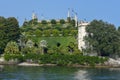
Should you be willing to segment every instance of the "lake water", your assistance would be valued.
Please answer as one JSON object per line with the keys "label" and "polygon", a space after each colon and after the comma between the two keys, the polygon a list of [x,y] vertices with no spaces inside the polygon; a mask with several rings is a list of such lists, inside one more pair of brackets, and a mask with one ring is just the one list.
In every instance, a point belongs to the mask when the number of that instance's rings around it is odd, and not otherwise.
{"label": "lake water", "polygon": [[12,66],[3,66],[5,67],[1,70],[0,68],[0,80],[120,80],[120,68],[81,68],[65,67],[28,67]]}

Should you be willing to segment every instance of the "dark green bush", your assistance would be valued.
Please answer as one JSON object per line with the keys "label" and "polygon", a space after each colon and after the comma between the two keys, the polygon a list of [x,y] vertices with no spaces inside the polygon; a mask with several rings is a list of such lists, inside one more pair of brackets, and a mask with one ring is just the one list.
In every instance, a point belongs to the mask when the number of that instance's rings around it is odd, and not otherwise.
{"label": "dark green bush", "polygon": [[25,60],[25,59],[23,55],[19,54],[4,54],[4,57],[6,61],[13,60],[11,59],[15,60],[16,59],[20,62],[26,61]]}
{"label": "dark green bush", "polygon": [[46,20],[42,20],[41,23],[43,24],[47,24],[47,21]]}
{"label": "dark green bush", "polygon": [[19,61],[23,61],[32,60],[32,62],[37,62],[38,63],[39,62],[41,64],[46,64],[51,63],[52,64],[56,64],[60,66],[70,65],[73,64],[86,65],[95,66],[95,64],[103,63],[104,62],[108,60],[109,59],[101,57],[93,56],[83,56],[79,54],[70,54],[72,55],[68,54],[56,54],[58,53],[50,54],[38,54],[28,53],[30,54],[25,54],[24,56],[20,54],[5,54],[4,56],[6,61],[7,60],[8,61],[12,59],[18,59]]}
{"label": "dark green bush", "polygon": [[65,20],[64,19],[60,19],[60,24],[65,24]]}
{"label": "dark green bush", "polygon": [[56,20],[54,19],[52,19],[51,22],[51,24],[56,24]]}

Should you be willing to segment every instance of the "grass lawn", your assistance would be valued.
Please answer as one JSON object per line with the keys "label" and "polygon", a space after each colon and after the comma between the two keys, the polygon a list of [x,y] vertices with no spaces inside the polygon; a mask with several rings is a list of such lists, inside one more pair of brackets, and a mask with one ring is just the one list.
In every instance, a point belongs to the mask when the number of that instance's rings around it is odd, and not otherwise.
{"label": "grass lawn", "polygon": [[72,42],[76,44],[77,44],[77,39],[74,39],[76,38],[71,36],[67,37],[37,37],[33,36],[32,38],[31,36],[31,40],[34,40],[32,41],[38,43],[42,40],[46,40],[48,44],[48,46],[52,47],[57,45],[57,43],[58,43],[62,44],[60,45],[64,47],[68,46],[69,43]]}

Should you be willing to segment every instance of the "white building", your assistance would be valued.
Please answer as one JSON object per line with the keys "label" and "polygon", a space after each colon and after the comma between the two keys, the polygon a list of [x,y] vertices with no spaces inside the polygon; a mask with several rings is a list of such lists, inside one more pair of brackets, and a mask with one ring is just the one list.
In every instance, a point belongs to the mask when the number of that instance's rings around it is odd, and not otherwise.
{"label": "white building", "polygon": [[33,12],[32,15],[32,20],[37,19],[37,15]]}
{"label": "white building", "polygon": [[85,43],[84,38],[87,34],[86,30],[86,26],[90,23],[88,22],[81,21],[78,25],[78,49],[82,51],[82,49],[85,49],[86,48],[86,44]]}

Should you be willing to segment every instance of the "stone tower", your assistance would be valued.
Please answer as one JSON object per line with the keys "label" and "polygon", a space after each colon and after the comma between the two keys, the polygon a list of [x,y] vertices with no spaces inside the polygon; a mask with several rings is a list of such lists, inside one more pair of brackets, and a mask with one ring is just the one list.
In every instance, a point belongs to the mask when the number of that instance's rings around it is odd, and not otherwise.
{"label": "stone tower", "polygon": [[86,30],[86,26],[90,23],[82,21],[78,24],[78,49],[82,51],[82,49],[85,49],[86,48],[86,44],[85,43],[84,38],[87,34]]}

